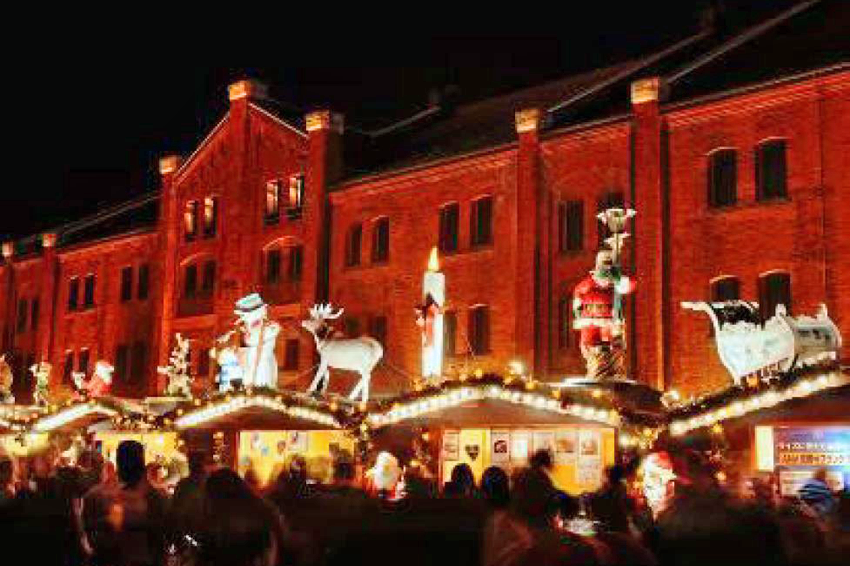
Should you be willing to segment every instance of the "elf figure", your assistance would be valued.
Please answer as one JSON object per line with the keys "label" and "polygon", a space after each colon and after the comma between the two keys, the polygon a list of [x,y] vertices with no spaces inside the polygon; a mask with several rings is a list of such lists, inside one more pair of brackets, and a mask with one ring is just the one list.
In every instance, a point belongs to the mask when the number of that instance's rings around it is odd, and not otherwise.
{"label": "elf figure", "polygon": [[34,386],[33,397],[35,405],[47,406],[49,403],[48,399],[49,385],[49,376],[53,366],[47,362],[40,362],[31,366],[30,370],[36,379]]}
{"label": "elf figure", "polygon": [[613,253],[609,250],[602,250],[597,253],[595,269],[575,286],[573,294],[573,302],[574,328],[580,331],[580,346],[581,352],[587,363],[587,378],[592,379],[622,379],[626,378],[624,332],[625,324],[622,312],[622,297],[634,291],[636,283],[627,276],[623,275],[619,266],[615,264]]}

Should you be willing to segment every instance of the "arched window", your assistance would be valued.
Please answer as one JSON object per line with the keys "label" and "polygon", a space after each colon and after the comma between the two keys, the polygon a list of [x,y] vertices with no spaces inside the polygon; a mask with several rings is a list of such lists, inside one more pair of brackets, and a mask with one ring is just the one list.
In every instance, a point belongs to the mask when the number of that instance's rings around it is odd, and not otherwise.
{"label": "arched window", "polygon": [[288,217],[292,219],[300,216],[304,198],[305,184],[305,177],[303,173],[290,175],[289,182],[288,205],[287,211]]}
{"label": "arched window", "polygon": [[759,303],[762,319],[767,320],[775,315],[777,305],[783,304],[790,315],[792,308],[791,286],[790,273],[778,271],[761,275],[759,279]]}
{"label": "arched window", "polygon": [[758,200],[782,199],[787,197],[786,148],[785,140],[774,139],[762,142],[755,149],[755,175]]}
{"label": "arched window", "polygon": [[711,302],[719,302],[735,300],[740,299],[740,284],[738,278],[731,276],[726,276],[716,279],[711,282]]}
{"label": "arched window", "polygon": [[737,152],[733,149],[721,149],[710,153],[708,159],[708,201],[710,207],[721,207],[733,205],[737,202]]}
{"label": "arched window", "polygon": [[282,182],[279,178],[266,182],[265,216],[264,216],[266,224],[278,224],[280,213],[280,198],[282,187]]}

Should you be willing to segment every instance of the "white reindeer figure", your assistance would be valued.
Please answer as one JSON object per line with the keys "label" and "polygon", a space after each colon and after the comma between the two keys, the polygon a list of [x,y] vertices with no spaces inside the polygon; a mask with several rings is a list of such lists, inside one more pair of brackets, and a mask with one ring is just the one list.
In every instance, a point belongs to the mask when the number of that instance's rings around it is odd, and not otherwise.
{"label": "white reindeer figure", "polygon": [[310,318],[301,322],[302,327],[313,335],[320,358],[320,363],[313,381],[309,389],[309,393],[317,392],[320,386],[323,394],[329,385],[329,368],[357,371],[361,375],[361,379],[349,395],[349,399],[354,400],[359,394],[363,402],[368,401],[371,372],[383,356],[383,348],[378,341],[370,337],[362,337],[350,339],[333,337],[331,329],[327,326],[326,321],[339,318],[344,311],[341,307],[335,314],[330,304],[312,306],[309,311]]}

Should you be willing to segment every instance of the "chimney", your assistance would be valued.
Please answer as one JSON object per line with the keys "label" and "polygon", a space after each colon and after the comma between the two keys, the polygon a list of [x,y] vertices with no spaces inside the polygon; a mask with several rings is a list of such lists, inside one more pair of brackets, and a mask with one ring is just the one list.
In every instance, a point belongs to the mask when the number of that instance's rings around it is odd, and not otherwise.
{"label": "chimney", "polygon": [[238,100],[246,99],[251,100],[260,100],[268,98],[268,90],[266,85],[258,81],[250,79],[244,79],[230,84],[228,88],[228,94],[230,102],[232,103]]}

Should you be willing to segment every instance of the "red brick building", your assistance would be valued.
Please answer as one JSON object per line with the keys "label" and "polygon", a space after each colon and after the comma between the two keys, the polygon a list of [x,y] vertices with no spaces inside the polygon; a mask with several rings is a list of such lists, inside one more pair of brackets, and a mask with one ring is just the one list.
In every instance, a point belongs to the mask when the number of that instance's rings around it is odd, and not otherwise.
{"label": "red brick building", "polygon": [[[18,368],[18,396],[31,389],[20,368],[49,359],[55,383],[69,383],[71,371],[90,369],[99,358],[116,365],[115,393],[133,396],[158,394],[163,384],[155,369],[166,362],[176,331],[191,338],[197,387],[211,383],[215,369],[206,352],[231,323],[234,300],[259,290],[284,328],[277,351],[282,385],[304,387],[314,362],[312,338],[297,326],[309,306],[322,299],[346,308],[342,327],[350,334],[369,333],[385,343],[385,360],[372,380],[374,395],[405,389],[419,368],[419,335],[413,317],[430,248],[440,246],[441,269],[447,276],[447,365],[503,371],[510,360],[520,359],[543,380],[584,373],[575,333],[569,330],[572,286],[590,270],[601,234],[594,214],[605,205],[624,203],[638,210],[625,260],[640,284],[628,304],[630,371],[636,379],[662,389],[705,392],[729,382],[716,354],[707,321],[678,307],[681,301],[733,297],[759,301],[768,310],[777,302],[788,302],[792,312],[810,313],[823,301],[845,335],[850,327],[850,98],[850,66],[830,46],[837,34],[820,33],[821,49],[795,50],[778,66],[765,69],[760,56],[828,17],[835,4],[794,14],[730,39],[699,34],[661,53],[484,101],[459,106],[433,105],[409,120],[371,132],[345,130],[342,116],[322,109],[296,118],[278,113],[259,83],[244,80],[229,86],[230,110],[189,157],[168,156],[160,160],[160,192],[103,216],[107,225],[116,218],[145,218],[129,231],[86,221],[24,243],[4,243],[0,277],[2,351],[11,352]],[[351,388],[355,378],[335,374],[332,387]],[[842,359],[850,358],[846,339]]]}

